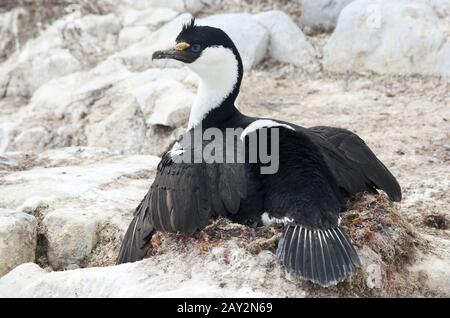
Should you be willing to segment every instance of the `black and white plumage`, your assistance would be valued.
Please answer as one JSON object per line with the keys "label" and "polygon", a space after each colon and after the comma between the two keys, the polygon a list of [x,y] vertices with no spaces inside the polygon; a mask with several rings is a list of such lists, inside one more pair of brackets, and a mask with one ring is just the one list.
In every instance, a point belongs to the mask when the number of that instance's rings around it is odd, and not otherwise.
{"label": "black and white plumage", "polygon": [[243,74],[242,62],[238,51],[231,40],[222,30],[206,26],[196,26],[192,20],[179,34],[174,49],[155,52],[152,58],[172,58],[183,62],[199,76],[200,81],[196,99],[192,108],[186,137],[201,124],[202,130],[213,127],[223,131],[227,128],[242,128],[242,142],[247,143],[250,136],[255,133],[258,138],[270,138],[270,133],[262,134],[263,130],[279,129],[279,168],[276,174],[260,174],[260,163],[180,163],[174,159],[186,150],[199,151],[180,142],[164,155],[158,167],[155,179],[150,189],[136,210],[136,214],[125,235],[118,259],[118,263],[130,262],[142,259],[150,249],[149,241],[155,231],[191,234],[202,229],[214,218],[221,216],[243,223],[285,223],[285,233],[278,246],[277,254],[286,267],[305,279],[324,285],[336,284],[356,272],[361,263],[353,246],[339,226],[339,214],[344,211],[346,199],[358,192],[384,190],[392,201],[401,201],[401,190],[395,178],[358,136],[345,129],[326,127],[305,128],[286,122],[249,117],[240,113],[235,106]]}

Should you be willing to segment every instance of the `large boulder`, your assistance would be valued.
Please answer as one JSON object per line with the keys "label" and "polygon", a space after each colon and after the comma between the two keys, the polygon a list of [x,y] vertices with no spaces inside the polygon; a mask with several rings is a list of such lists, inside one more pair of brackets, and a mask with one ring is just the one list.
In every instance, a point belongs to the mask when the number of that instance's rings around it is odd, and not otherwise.
{"label": "large boulder", "polygon": [[295,23],[286,13],[279,11],[269,11],[257,14],[254,17],[259,24],[266,28],[270,35],[269,53],[271,57],[282,62],[289,63],[310,70],[313,68],[314,50],[312,46],[307,40],[305,36],[299,27]]}
{"label": "large boulder", "polygon": [[152,31],[155,31],[164,24],[169,22],[179,15],[179,12],[168,8],[161,8],[155,9],[151,8],[146,10],[126,10],[124,14],[123,21],[124,28],[120,31],[119,38],[119,48],[124,49],[151,36]]}
{"label": "large boulder", "polygon": [[36,218],[28,214],[7,209],[0,209],[0,277],[8,272],[15,267],[23,263],[29,262],[33,262],[35,259],[37,224]]}
{"label": "large boulder", "polygon": [[152,60],[152,55],[155,51],[165,49],[172,47],[175,39],[181,30],[183,25],[189,21],[192,17],[190,13],[185,13],[178,16],[155,31],[150,33],[140,41],[123,49],[123,50],[113,55],[111,58],[117,59],[131,70],[134,71],[144,71],[153,67],[182,67],[184,63],[172,60]]}
{"label": "large boulder", "polygon": [[[115,101],[120,106],[112,108],[110,103],[112,99],[106,98],[96,103],[97,108],[87,118],[87,125],[85,129],[86,141],[87,145],[100,147],[104,147],[129,153],[142,153],[146,148],[146,129],[145,119],[139,105],[136,100],[127,96],[121,100],[119,96]],[[105,116],[105,111],[109,109],[111,112]]]}
{"label": "large boulder", "polygon": [[338,18],[343,8],[355,0],[302,0],[302,13],[300,23],[302,27],[308,27],[315,30],[323,30],[328,31],[333,30],[336,26]]}
{"label": "large boulder", "polygon": [[172,20],[179,15],[178,11],[168,8],[159,8],[155,9],[153,8],[143,10],[137,10],[129,9],[124,12],[122,22],[125,27],[136,26],[145,26],[150,30],[154,30],[159,27],[163,24],[168,22]]}
{"label": "large boulder", "polygon": [[[36,256],[40,264],[56,269],[60,269],[98,265],[112,265],[117,255],[121,236],[127,228],[134,210],[148,189],[154,169],[159,161],[159,157],[147,156],[121,156],[102,148],[82,148],[76,147],[47,151],[33,157],[18,153],[6,154],[2,179],[3,184],[0,191],[0,205],[23,212],[0,212],[0,267],[4,273],[3,261],[9,269],[22,263],[35,260],[35,249],[39,252]],[[36,248],[36,226],[39,222],[38,229],[38,248]],[[21,171],[14,171],[16,166],[23,167]]]}
{"label": "large boulder", "polygon": [[190,109],[195,97],[194,93],[188,89],[178,81],[170,79],[150,83],[144,87],[147,91],[146,99],[142,105],[148,114],[146,117],[148,125],[161,125],[175,128],[181,126],[186,123],[189,117]]}
{"label": "large boulder", "polygon": [[165,8],[169,8],[175,10],[179,12],[186,12],[195,13],[202,9],[205,5],[210,4],[218,0],[121,0],[118,6],[119,10],[126,10],[130,8],[141,10],[150,9]]}
{"label": "large boulder", "polygon": [[36,38],[29,41],[23,46],[21,50],[10,56],[6,62],[0,66],[0,92],[5,96],[22,96],[29,97],[41,85],[53,79],[85,69],[94,65],[105,56],[116,50],[117,37],[121,27],[116,16],[112,14],[102,16],[92,15],[82,16],[76,12],[63,17],[55,22]]}
{"label": "large boulder", "polygon": [[20,20],[26,16],[26,11],[22,8],[16,8],[6,12],[0,14],[0,62],[3,62],[8,56],[19,48],[18,29],[18,25]]}
{"label": "large boulder", "polygon": [[87,257],[92,251],[98,240],[97,235],[97,225],[96,216],[89,212],[93,210],[88,207],[87,208],[71,209],[69,208],[57,209],[47,214],[43,221],[46,231],[45,235],[48,243],[47,252],[48,261],[52,268],[57,269],[63,269],[69,265],[75,264],[78,265],[83,265]]}
{"label": "large boulder", "polygon": [[[438,19],[430,6],[426,2],[399,0],[395,1],[379,0],[362,0],[351,3],[342,12],[337,27],[324,48],[324,65],[326,69],[339,72],[364,71],[373,71],[378,73],[411,74],[415,73],[445,75],[449,71],[437,66],[446,49],[444,45],[446,40],[438,25]],[[445,61],[439,65],[445,65]]]}
{"label": "large boulder", "polygon": [[[40,152],[46,149],[64,146],[99,146],[126,153],[158,153],[173,141],[172,137],[152,135],[154,125],[166,127],[171,130],[181,127],[186,123],[193,100],[196,82],[191,80],[187,69],[171,68],[164,69],[152,68],[142,72],[131,73],[116,57],[107,60],[88,72],[79,72],[44,84],[34,94],[29,104],[15,116],[17,122],[0,126],[1,133],[0,138],[3,151],[33,151]],[[153,147],[162,143],[162,147]]]}
{"label": "large boulder", "polygon": [[198,25],[205,25],[220,28],[226,32],[233,41],[240,53],[244,65],[244,69],[248,70],[260,63],[266,55],[269,44],[269,32],[255,20],[252,17],[252,15],[245,13],[236,13],[234,14],[219,14],[200,19],[197,22]]}
{"label": "large boulder", "polygon": [[24,151],[35,151],[40,152],[45,150],[47,146],[51,143],[53,136],[52,132],[44,127],[40,126],[36,126],[22,131],[14,138],[14,146],[9,148],[21,149],[19,150]]}
{"label": "large boulder", "polygon": [[441,75],[450,77],[450,37],[449,40],[444,44],[439,53],[437,59],[435,66],[434,72],[437,74],[441,74]]}

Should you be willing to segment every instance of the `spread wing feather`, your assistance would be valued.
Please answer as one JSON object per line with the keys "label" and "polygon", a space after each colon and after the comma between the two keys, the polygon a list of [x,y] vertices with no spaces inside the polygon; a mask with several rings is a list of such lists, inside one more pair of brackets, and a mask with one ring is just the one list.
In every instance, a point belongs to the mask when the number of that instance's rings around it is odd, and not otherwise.
{"label": "spread wing feather", "polygon": [[376,189],[380,189],[386,192],[391,200],[396,201],[400,201],[402,196],[400,187],[396,179],[379,159],[375,155],[362,139],[355,134],[347,130],[338,128],[320,126],[308,129],[310,137],[318,144],[320,149],[327,164],[337,180],[339,186],[345,190],[348,194],[354,194],[365,191],[376,191]]}
{"label": "spread wing feather", "polygon": [[117,263],[122,263],[140,260],[144,257],[150,248],[149,243],[154,230],[162,230],[168,232],[190,234],[205,227],[212,217],[232,215],[238,212],[241,200],[246,197],[246,181],[244,164],[188,163],[175,163],[170,153],[166,153],[158,166],[156,177],[148,193],[136,210],[135,216],[123,240]]}

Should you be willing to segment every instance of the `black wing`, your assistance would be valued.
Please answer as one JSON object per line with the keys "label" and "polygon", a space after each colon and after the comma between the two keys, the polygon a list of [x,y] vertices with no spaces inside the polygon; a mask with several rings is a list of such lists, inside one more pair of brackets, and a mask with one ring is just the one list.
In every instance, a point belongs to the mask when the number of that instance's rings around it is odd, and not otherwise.
{"label": "black wing", "polygon": [[205,227],[212,217],[225,216],[236,213],[239,209],[241,200],[246,197],[246,187],[245,168],[244,164],[189,163],[175,162],[170,152],[164,155],[158,166],[156,177],[150,189],[141,203],[136,210],[136,213],[124,237],[118,258],[117,263],[122,263],[140,260],[146,255],[150,248],[149,244],[154,230],[162,230],[167,232],[191,234]]}
{"label": "black wing", "polygon": [[350,195],[365,191],[376,191],[376,189],[381,189],[386,192],[391,200],[396,201],[400,201],[402,196],[400,187],[396,179],[391,173],[369,148],[364,141],[355,134],[347,130],[338,128],[328,127],[314,127],[307,130],[309,135],[319,147],[327,164],[341,188]]}
{"label": "black wing", "polygon": [[323,157],[319,148],[307,134],[282,127],[278,127],[279,135],[279,169],[276,174],[260,176],[265,193],[264,207],[270,216],[288,224],[283,237],[278,246],[277,254],[287,268],[294,271],[303,278],[322,285],[334,284],[354,274],[361,265],[355,250],[348,239],[339,227],[339,213],[344,209],[344,199],[335,179]]}

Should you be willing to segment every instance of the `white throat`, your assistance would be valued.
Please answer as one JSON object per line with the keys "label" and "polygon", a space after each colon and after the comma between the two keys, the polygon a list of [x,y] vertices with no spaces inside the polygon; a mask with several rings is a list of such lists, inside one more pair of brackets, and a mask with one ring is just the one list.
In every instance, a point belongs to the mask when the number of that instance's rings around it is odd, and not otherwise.
{"label": "white throat", "polygon": [[238,62],[232,50],[219,46],[206,48],[195,62],[186,65],[199,76],[199,85],[194,103],[191,109],[188,126],[188,130],[194,127],[202,121],[211,110],[220,106],[222,102],[226,99],[233,90],[238,80]]}

